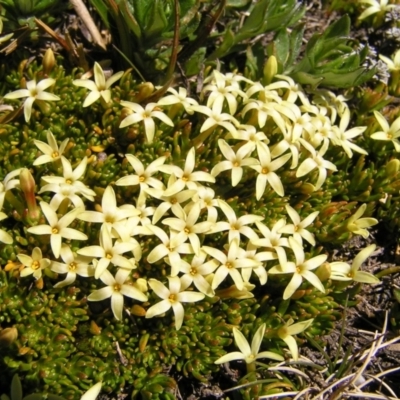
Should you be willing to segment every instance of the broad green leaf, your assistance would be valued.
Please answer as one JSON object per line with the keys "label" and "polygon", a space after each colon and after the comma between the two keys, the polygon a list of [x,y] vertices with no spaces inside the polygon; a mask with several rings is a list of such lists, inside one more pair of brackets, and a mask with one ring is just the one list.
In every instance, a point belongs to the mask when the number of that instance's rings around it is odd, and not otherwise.
{"label": "broad green leaf", "polygon": [[394,297],[399,304],[400,302],[400,289],[395,289],[397,288],[393,289],[393,293]]}
{"label": "broad green leaf", "polygon": [[188,76],[192,76],[197,74],[200,70],[202,65],[203,65],[206,53],[206,48],[204,47],[200,47],[202,48],[197,49],[192,56],[188,59],[184,65],[185,74]]}
{"label": "broad green leaf", "polygon": [[103,22],[108,29],[110,28],[110,23],[108,17],[108,10],[106,2],[102,0],[90,0],[91,4],[93,5],[100,16]]}
{"label": "broad green leaf", "polygon": [[153,0],[152,2],[148,2],[151,4],[151,8],[149,9],[148,20],[144,29],[144,37],[153,39],[157,43],[161,38],[161,33],[168,27],[168,22],[164,8],[166,6],[159,0]]}
{"label": "broad green leaf", "polygon": [[246,19],[242,27],[237,34],[237,42],[257,34],[261,29],[264,23],[267,12],[270,2],[269,0],[261,0],[255,5],[250,15]]}
{"label": "broad green leaf", "polygon": [[[35,394],[31,394],[24,397],[23,400],[42,400],[44,399],[44,395],[43,394],[39,394],[37,393]],[[61,399],[66,400],[61,397],[58,398]]]}
{"label": "broad green leaf", "polygon": [[277,58],[278,62],[282,64],[285,67],[290,56],[290,40],[289,35],[285,27],[278,32],[278,33],[274,41],[275,45],[275,55]]}
{"label": "broad green leaf", "polygon": [[290,65],[294,63],[294,62],[297,58],[300,52],[302,46],[302,42],[304,35],[304,31],[305,25],[303,24],[299,24],[299,25],[295,27],[292,31],[290,35],[290,51],[289,58],[287,64]]}
{"label": "broad green leaf", "polygon": [[235,36],[232,30],[228,27],[229,28],[226,28],[224,37],[222,42],[212,54],[208,57],[208,61],[211,61],[222,57],[227,54],[234,44],[235,42]]}
{"label": "broad green leaf", "polygon": [[16,373],[13,377],[11,384],[11,396],[12,400],[22,400],[22,386],[18,375]]}
{"label": "broad green leaf", "polygon": [[248,5],[251,1],[252,0],[227,0],[226,7],[238,8],[242,8]]}

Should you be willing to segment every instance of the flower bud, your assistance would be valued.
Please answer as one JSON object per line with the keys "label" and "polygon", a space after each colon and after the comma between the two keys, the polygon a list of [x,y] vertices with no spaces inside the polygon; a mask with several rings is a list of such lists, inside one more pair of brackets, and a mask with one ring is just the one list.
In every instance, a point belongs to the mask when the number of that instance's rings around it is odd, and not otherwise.
{"label": "flower bud", "polygon": [[400,161],[397,159],[391,159],[386,165],[386,172],[388,177],[395,177],[399,170],[400,165]]}
{"label": "flower bud", "polygon": [[27,219],[32,223],[39,220],[40,216],[40,210],[36,203],[35,192],[35,182],[33,176],[27,168],[23,168],[20,173],[20,187],[23,191],[28,211],[27,214]]}
{"label": "flower bud", "polygon": [[150,82],[146,82],[141,84],[138,86],[138,91],[135,101],[139,103],[151,95],[154,91],[154,85]]}
{"label": "flower bud", "polygon": [[263,81],[264,85],[267,85],[271,83],[274,76],[277,74],[278,70],[278,65],[276,57],[272,55],[268,59],[264,66],[263,73],[264,77]]}
{"label": "flower bud", "polygon": [[46,51],[42,61],[43,69],[43,73],[47,76],[50,74],[56,63],[56,62],[53,51],[50,48],[46,50]]}
{"label": "flower bud", "polygon": [[325,282],[326,281],[330,278],[331,274],[331,268],[329,263],[326,262],[324,263],[318,267],[315,273],[318,278],[319,278],[321,282]]}
{"label": "flower bud", "polygon": [[9,327],[11,328],[6,328],[0,331],[0,345],[9,346],[18,338],[18,332],[16,328],[14,327]]}

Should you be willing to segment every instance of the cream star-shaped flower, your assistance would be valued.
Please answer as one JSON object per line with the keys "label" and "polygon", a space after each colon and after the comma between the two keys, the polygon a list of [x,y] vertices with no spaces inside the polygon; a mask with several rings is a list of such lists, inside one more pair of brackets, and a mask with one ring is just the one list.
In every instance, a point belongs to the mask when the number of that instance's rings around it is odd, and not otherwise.
{"label": "cream star-shaped flower", "polygon": [[60,159],[69,141],[68,138],[63,141],[59,148],[55,138],[51,131],[47,131],[47,139],[48,143],[43,142],[38,140],[34,140],[35,144],[44,155],[38,157],[33,163],[33,165],[41,165],[47,163],[56,161]]}
{"label": "cream star-shaped flower", "polygon": [[72,284],[76,279],[77,275],[85,277],[94,276],[94,267],[90,263],[92,260],[92,258],[80,256],[76,256],[68,245],[63,244],[60,252],[61,258],[65,263],[61,263],[54,260],[51,264],[51,270],[60,274],[67,274],[64,280],[54,285],[55,288],[60,288]]}
{"label": "cream star-shaped flower", "polygon": [[229,238],[228,236],[229,244],[234,239],[240,240],[240,236],[241,234],[245,236],[250,239],[258,239],[258,237],[254,230],[248,225],[253,224],[258,221],[262,221],[264,217],[251,214],[246,214],[238,217],[232,208],[229,204],[222,200],[218,200],[218,205],[225,215],[228,221],[220,221],[216,222],[212,228],[211,233],[214,233],[222,231],[229,231]]}
{"label": "cream star-shaped flower", "polygon": [[305,256],[303,248],[297,241],[290,237],[289,242],[290,246],[295,254],[296,262],[288,262],[281,257],[279,259],[280,265],[274,267],[269,270],[269,274],[280,274],[293,273],[292,278],[285,290],[283,295],[283,299],[286,300],[290,298],[302,283],[303,279],[305,279],[311,283],[315,287],[322,292],[325,293],[325,288],[317,276],[311,270],[315,269],[327,260],[327,255],[319,255],[308,260],[305,260]]}
{"label": "cream star-shaped flower", "polygon": [[40,204],[42,211],[48,222],[48,225],[39,225],[28,228],[27,232],[38,235],[50,235],[50,242],[53,253],[57,259],[60,255],[61,247],[63,238],[70,240],[86,240],[88,239],[87,235],[75,229],[69,228],[68,227],[78,216],[83,210],[82,208],[76,208],[69,212],[59,219],[56,212],[52,209],[50,205],[42,201]]}
{"label": "cream star-shaped flower", "polygon": [[101,274],[100,279],[107,286],[95,291],[88,296],[88,301],[101,301],[108,298],[111,298],[111,308],[116,319],[121,321],[123,318],[122,314],[124,302],[124,296],[143,302],[147,301],[148,297],[136,287],[128,283],[124,283],[128,280],[131,271],[126,269],[120,268],[114,277],[107,269]]}
{"label": "cream star-shaped flower", "polygon": [[193,190],[197,189],[198,185],[197,182],[206,182],[215,183],[215,178],[207,172],[199,171],[193,171],[195,167],[195,149],[193,146],[188,153],[185,161],[185,165],[183,170],[175,165],[163,165],[159,167],[159,171],[169,174],[173,174],[177,179],[171,184],[169,184],[163,195],[166,196],[170,196],[175,194],[179,192],[185,188],[185,185],[189,189]]}
{"label": "cream star-shaped flower", "polygon": [[117,206],[116,196],[112,186],[108,186],[103,194],[102,201],[102,207],[101,205],[102,212],[94,211],[84,211],[80,214],[78,218],[84,221],[94,223],[101,223],[109,228],[110,231],[112,227],[118,231],[118,223],[122,221],[126,218],[135,216],[141,213],[134,207],[129,207],[123,208]]}
{"label": "cream star-shaped flower", "polygon": [[312,145],[308,143],[303,139],[299,139],[303,146],[307,149],[310,154],[308,158],[307,158],[301,163],[296,172],[296,177],[301,177],[308,174],[314,169],[318,169],[318,177],[317,181],[315,185],[315,190],[319,190],[322,186],[326,179],[328,169],[332,171],[337,171],[337,167],[333,163],[329,161],[324,159],[323,157],[328,149],[329,143],[328,139],[324,141],[321,147],[317,152]]}
{"label": "cream star-shaped flower", "polygon": [[126,158],[134,170],[136,174],[127,175],[117,180],[116,185],[119,186],[133,186],[140,185],[140,189],[141,193],[150,186],[160,190],[164,188],[163,183],[158,179],[151,177],[155,174],[160,171],[160,167],[165,163],[166,157],[162,157],[158,158],[152,162],[145,168],[141,161],[138,158],[131,154],[125,154]]}
{"label": "cream star-shaped flower", "polygon": [[359,252],[352,262],[351,267],[348,263],[342,262],[330,262],[331,274],[331,280],[347,281],[351,281],[363,283],[374,284],[381,282],[379,279],[370,273],[364,271],[360,271],[360,268],[367,258],[375,251],[376,245],[374,244],[365,248]]}
{"label": "cream star-shaped flower", "polygon": [[249,148],[245,146],[241,146],[236,153],[226,141],[222,139],[218,139],[218,145],[222,154],[227,159],[215,165],[211,171],[211,175],[214,177],[218,176],[222,172],[228,170],[232,170],[231,172],[232,186],[235,187],[239,183],[242,178],[243,174],[243,167],[248,166],[253,166],[259,163],[255,158],[248,157],[250,154]]}
{"label": "cream star-shaped flower", "polygon": [[194,113],[193,107],[198,105],[197,101],[187,96],[187,91],[185,88],[179,87],[177,92],[174,88],[170,88],[166,91],[173,94],[161,98],[157,104],[164,106],[166,105],[181,104],[184,108],[186,112],[190,115]]}
{"label": "cream star-shaped flower", "polygon": [[73,186],[74,190],[76,194],[81,194],[85,197],[91,201],[94,201],[94,197],[96,193],[79,180],[84,176],[86,170],[88,161],[86,156],[82,159],[78,166],[73,170],[70,161],[63,156],[61,156],[61,160],[63,169],[63,176],[46,176],[42,177],[43,181],[50,184],[65,184]]}
{"label": "cream star-shaped flower", "polygon": [[294,360],[298,360],[299,354],[297,343],[293,336],[300,333],[304,331],[312,324],[314,319],[311,319],[293,324],[293,319],[289,319],[284,326],[278,329],[277,333],[279,338],[283,340],[288,346]]}
{"label": "cream star-shaped flower", "polygon": [[253,259],[249,259],[244,257],[242,249],[239,246],[239,239],[234,239],[229,243],[228,254],[225,253],[215,248],[207,246],[203,246],[201,249],[211,256],[216,260],[220,262],[220,265],[216,271],[212,283],[212,288],[215,290],[225,279],[229,274],[239,291],[243,289],[244,285],[243,279],[239,271],[240,268],[251,268],[258,267],[261,263]]}
{"label": "cream star-shaped flower", "polygon": [[389,70],[390,71],[399,71],[400,69],[400,50],[397,50],[395,54],[394,55],[393,60],[386,57],[382,55],[379,55],[379,57],[382,61],[386,63]]}
{"label": "cream star-shaped flower", "polygon": [[347,230],[355,234],[359,234],[364,238],[368,238],[369,234],[368,229],[364,229],[375,225],[379,222],[377,219],[368,217],[366,218],[361,218],[367,208],[367,204],[363,203],[358,209],[354,215],[353,215],[345,222]]}
{"label": "cream star-shaped flower", "polygon": [[26,89],[20,89],[13,92],[9,93],[4,96],[5,99],[14,99],[27,97],[23,105],[24,109],[25,122],[29,122],[31,116],[33,104],[36,100],[51,101],[57,101],[61,99],[59,97],[51,93],[45,92],[45,88],[46,89],[55,84],[56,80],[51,78],[46,78],[37,83],[36,84],[36,80],[31,80],[26,83]]}
{"label": "cream star-shaped flower", "polygon": [[363,11],[363,13],[357,19],[361,20],[365,19],[371,15],[379,13],[385,13],[391,10],[392,9],[396,8],[396,5],[392,4],[388,4],[390,0],[358,0],[358,3],[361,3],[369,5],[369,7]]}
{"label": "cream star-shaped flower", "polygon": [[40,279],[42,276],[42,271],[46,268],[50,266],[51,262],[49,259],[42,257],[42,252],[39,247],[35,247],[32,252],[32,255],[30,256],[23,254],[18,254],[17,257],[24,266],[25,267],[20,273],[21,276],[24,277],[32,274],[36,280]]}
{"label": "cream star-shaped flower", "polygon": [[307,216],[302,222],[299,215],[295,209],[288,205],[285,205],[286,210],[293,224],[289,224],[280,229],[279,233],[291,234],[296,241],[301,245],[303,245],[302,238],[309,242],[314,247],[316,243],[313,234],[308,231],[305,228],[312,224],[312,223],[318,215],[320,211],[316,211]]}
{"label": "cream star-shaped flower", "polygon": [[135,243],[129,242],[123,242],[117,241],[113,244],[112,238],[107,225],[103,225],[100,231],[100,245],[95,245],[82,248],[77,251],[78,254],[89,257],[100,259],[95,267],[95,278],[99,279],[104,272],[112,264],[118,267],[131,270],[137,266],[121,254],[131,251],[135,249]]}
{"label": "cream star-shaped flower", "polygon": [[[7,244],[11,244],[13,243],[13,239],[11,235],[6,232],[5,230],[1,229],[0,230],[0,242]],[[5,213],[1,212],[0,213],[0,221],[7,218],[7,216]]]}
{"label": "cream star-shaped flower", "polygon": [[256,183],[256,199],[260,200],[264,193],[266,188],[267,183],[269,183],[274,191],[280,196],[284,196],[284,190],[283,185],[276,171],[280,168],[289,160],[291,156],[290,154],[286,154],[274,160],[271,160],[271,154],[267,144],[261,142],[258,144],[257,149],[259,159],[259,163],[256,165],[250,165],[250,167],[258,172]]}
{"label": "cream star-shaped flower", "polygon": [[123,128],[136,123],[143,121],[145,131],[148,143],[152,143],[156,130],[155,122],[153,118],[157,118],[163,122],[167,125],[173,127],[174,125],[173,121],[165,114],[159,108],[157,103],[148,103],[144,108],[140,105],[136,103],[125,101],[121,101],[120,104],[130,110],[132,113],[122,120],[119,127]]}
{"label": "cream star-shaped flower", "polygon": [[163,314],[172,308],[175,315],[175,324],[176,330],[180,329],[182,325],[184,316],[184,309],[182,303],[187,302],[196,302],[204,299],[205,294],[191,291],[184,291],[190,286],[190,280],[184,278],[174,277],[167,277],[169,282],[169,289],[163,284],[157,280],[153,279],[148,280],[149,285],[156,295],[162,299],[162,301],[150,307],[146,313],[146,318],[151,318],[157,315]]}
{"label": "cream star-shaped flower", "polygon": [[92,104],[96,101],[101,97],[105,102],[105,103],[109,103],[111,99],[111,92],[109,88],[117,81],[121,78],[124,73],[123,71],[116,73],[106,80],[105,77],[104,72],[100,65],[96,61],[93,69],[94,73],[94,81],[86,79],[78,79],[73,81],[72,83],[77,86],[86,88],[91,91],[83,103],[83,107],[86,107]]}
{"label": "cream star-shaped flower", "polygon": [[395,148],[396,152],[400,152],[400,143],[399,139],[400,135],[400,116],[389,126],[389,124],[385,118],[380,112],[374,111],[374,115],[382,129],[382,131],[376,132],[371,135],[371,139],[386,141],[391,141]]}
{"label": "cream star-shaped flower", "polygon": [[281,355],[268,351],[259,352],[260,347],[263,339],[266,327],[266,325],[264,322],[257,330],[252,341],[251,348],[248,342],[244,336],[237,328],[233,328],[233,333],[235,342],[240,351],[241,352],[235,352],[229,353],[221,357],[215,361],[215,364],[220,364],[229,362],[235,360],[244,360],[248,364],[252,363],[258,359],[263,358],[268,358],[279,361],[283,361],[284,359]]}

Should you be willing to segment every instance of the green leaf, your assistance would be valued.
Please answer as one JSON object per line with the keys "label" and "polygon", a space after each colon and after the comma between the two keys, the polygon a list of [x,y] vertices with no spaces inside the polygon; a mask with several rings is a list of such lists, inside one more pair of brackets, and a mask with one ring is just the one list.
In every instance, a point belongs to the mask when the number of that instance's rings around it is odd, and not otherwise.
{"label": "green leaf", "polygon": [[264,23],[267,12],[270,2],[269,0],[261,0],[255,5],[251,13],[244,23],[242,27],[237,34],[237,42],[249,37],[257,35],[261,29]]}
{"label": "green leaf", "polygon": [[252,0],[227,0],[226,7],[238,8],[242,8],[248,5],[251,1]]}
{"label": "green leaf", "polygon": [[[37,394],[31,394],[24,397],[23,400],[42,400],[46,397],[42,394],[41,394],[35,393]],[[64,400],[66,399],[60,398]]]}
{"label": "green leaf", "polygon": [[393,293],[394,297],[399,304],[400,302],[400,289],[395,289],[397,288],[393,289]]}
{"label": "green leaf", "polygon": [[188,76],[192,76],[197,74],[200,70],[202,65],[203,65],[206,53],[206,48],[204,47],[200,47],[202,48],[197,49],[192,56],[188,59],[184,65],[185,74]]}
{"label": "green leaf", "polygon": [[213,53],[209,56],[207,60],[210,61],[220,58],[227,54],[234,44],[235,42],[235,36],[232,30],[228,27],[225,31],[225,34],[222,42]]}
{"label": "green leaf", "polygon": [[16,373],[13,377],[11,385],[11,396],[12,400],[22,400],[23,395],[22,390],[22,386],[18,375]]}
{"label": "green leaf", "polygon": [[158,42],[161,38],[161,33],[168,27],[168,22],[164,8],[166,6],[159,0],[154,0],[147,3],[151,4],[151,8],[148,11],[148,20],[144,28],[144,35],[146,38],[150,38]]}
{"label": "green leaf", "polygon": [[283,65],[284,66],[286,65],[290,55],[290,40],[289,35],[286,29],[282,28],[278,33],[274,41],[275,47],[275,55],[279,63]]}
{"label": "green leaf", "polygon": [[93,5],[100,16],[103,22],[109,30],[110,26],[110,23],[108,17],[108,9],[106,3],[102,0],[90,0],[91,4]]}

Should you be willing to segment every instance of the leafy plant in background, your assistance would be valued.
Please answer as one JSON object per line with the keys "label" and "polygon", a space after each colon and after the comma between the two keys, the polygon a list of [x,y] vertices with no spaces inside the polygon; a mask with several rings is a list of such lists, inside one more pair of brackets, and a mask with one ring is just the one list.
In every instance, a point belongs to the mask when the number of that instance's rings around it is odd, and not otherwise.
{"label": "leafy plant in background", "polygon": [[[223,1],[219,2],[190,0],[172,1],[163,2],[158,0],[153,2],[126,0],[117,3],[112,0],[91,0],[106,25],[113,32],[114,40],[122,55],[134,65],[146,79],[160,80],[160,76],[164,76],[164,81],[169,79],[173,70],[166,73],[172,53],[177,51],[177,61],[187,76],[197,74],[204,62],[223,58],[230,53],[235,53],[244,48],[249,40],[264,33],[274,31],[283,25],[289,27],[293,25],[304,15],[305,7],[295,0],[285,1],[281,0],[272,2],[265,0],[254,3],[250,1]],[[176,31],[179,41],[179,48],[170,45]],[[243,24],[236,16],[239,12],[248,15]],[[177,4],[178,18],[175,17],[174,11]],[[218,20],[218,30],[214,28]]]}

